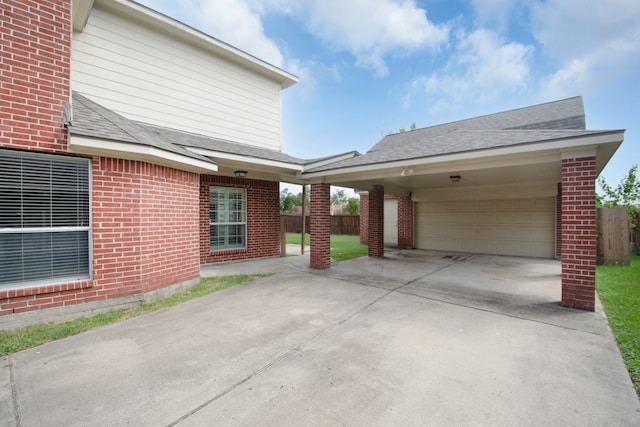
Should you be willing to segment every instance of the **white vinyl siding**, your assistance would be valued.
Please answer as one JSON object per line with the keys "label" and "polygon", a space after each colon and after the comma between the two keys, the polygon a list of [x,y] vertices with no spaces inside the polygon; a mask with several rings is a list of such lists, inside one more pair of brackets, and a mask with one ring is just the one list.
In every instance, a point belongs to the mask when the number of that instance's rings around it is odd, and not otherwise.
{"label": "white vinyl siding", "polygon": [[210,241],[211,251],[215,251],[246,248],[247,236],[247,213],[246,190],[242,188],[214,187],[210,187]]}
{"label": "white vinyl siding", "polygon": [[417,203],[416,214],[417,248],[424,249],[549,258],[555,257],[555,197],[550,197],[526,199],[480,200],[434,201]]}
{"label": "white vinyl siding", "polygon": [[281,146],[281,89],[280,84],[243,67],[153,30],[148,27],[94,6],[84,31],[73,35],[71,74],[72,88],[99,103],[131,119],[266,148],[279,150]]}
{"label": "white vinyl siding", "polygon": [[87,159],[0,150],[0,248],[0,289],[83,280],[90,278],[90,214],[89,163]]}

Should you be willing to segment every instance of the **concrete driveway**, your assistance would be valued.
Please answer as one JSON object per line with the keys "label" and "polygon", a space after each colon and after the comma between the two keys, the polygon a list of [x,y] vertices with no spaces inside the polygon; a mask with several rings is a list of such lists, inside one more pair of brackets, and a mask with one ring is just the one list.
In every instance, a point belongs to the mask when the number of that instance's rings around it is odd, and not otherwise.
{"label": "concrete driveway", "polygon": [[449,426],[640,426],[640,405],[602,312],[588,313],[559,307],[560,290],[558,261],[421,251],[397,251],[380,260],[365,258],[334,264],[330,270],[315,272],[308,269],[308,256],[205,267],[202,275],[278,271],[274,275],[165,310],[24,351],[2,359],[0,375],[0,425],[45,426],[169,425],[190,426],[412,425]]}

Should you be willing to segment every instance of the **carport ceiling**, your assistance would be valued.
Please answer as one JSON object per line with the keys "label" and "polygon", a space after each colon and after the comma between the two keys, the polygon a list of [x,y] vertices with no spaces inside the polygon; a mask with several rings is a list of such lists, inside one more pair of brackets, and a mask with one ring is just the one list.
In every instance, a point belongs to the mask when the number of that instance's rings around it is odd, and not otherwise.
{"label": "carport ceiling", "polygon": [[[410,168],[405,171],[405,175],[401,177],[402,169],[398,172],[397,176],[385,178],[382,185],[400,188],[412,191],[421,188],[440,188],[450,186],[454,187],[511,184],[534,182],[556,182],[560,180],[560,165],[556,163],[545,163],[541,164],[479,169],[453,169],[449,172],[442,172],[430,174],[426,171]],[[460,180],[452,183],[451,176],[461,176]]]}

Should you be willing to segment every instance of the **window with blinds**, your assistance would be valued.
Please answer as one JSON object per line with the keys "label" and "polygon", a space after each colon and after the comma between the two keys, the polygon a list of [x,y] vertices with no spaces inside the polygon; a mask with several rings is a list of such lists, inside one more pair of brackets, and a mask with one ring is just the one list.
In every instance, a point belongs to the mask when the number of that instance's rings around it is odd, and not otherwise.
{"label": "window with blinds", "polygon": [[90,184],[89,159],[84,159],[42,154],[0,150],[0,289],[68,282],[90,278]]}
{"label": "window with blinds", "polygon": [[246,248],[247,236],[246,237],[247,229],[246,223],[247,213],[246,190],[242,188],[214,187],[210,187],[210,243],[212,251]]}

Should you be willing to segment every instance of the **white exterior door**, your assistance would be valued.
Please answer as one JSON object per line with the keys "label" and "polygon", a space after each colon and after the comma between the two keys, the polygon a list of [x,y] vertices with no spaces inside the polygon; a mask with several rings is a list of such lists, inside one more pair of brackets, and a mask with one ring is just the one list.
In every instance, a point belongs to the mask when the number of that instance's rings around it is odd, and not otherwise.
{"label": "white exterior door", "polygon": [[384,246],[398,246],[398,201],[395,199],[386,199],[384,202]]}
{"label": "white exterior door", "polygon": [[529,199],[434,201],[417,203],[416,216],[416,232],[417,248],[439,250],[550,258],[555,257],[555,197],[542,197]]}

